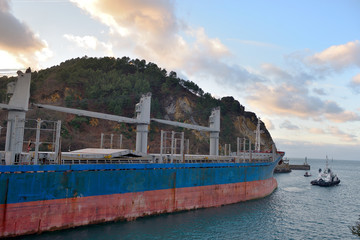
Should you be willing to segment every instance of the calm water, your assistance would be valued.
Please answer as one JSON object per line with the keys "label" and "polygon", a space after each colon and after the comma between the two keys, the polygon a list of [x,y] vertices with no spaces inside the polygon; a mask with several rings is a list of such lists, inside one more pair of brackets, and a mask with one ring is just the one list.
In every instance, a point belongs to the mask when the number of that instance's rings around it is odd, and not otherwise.
{"label": "calm water", "polygon": [[[325,160],[308,160],[311,168],[312,177],[306,178],[303,175],[305,171],[294,171],[290,173],[276,174],[279,187],[273,194],[266,198],[262,199],[215,208],[204,209],[144,218],[131,222],[121,222],[96,225],[26,237],[22,239],[134,239],[358,239],[349,232],[348,225],[354,225],[360,214],[360,194],[359,189],[360,161],[330,161],[330,166],[341,180],[340,186],[325,188],[310,185],[310,181],[317,177],[317,169],[325,166]],[[291,160],[292,164],[302,164],[303,160]]]}

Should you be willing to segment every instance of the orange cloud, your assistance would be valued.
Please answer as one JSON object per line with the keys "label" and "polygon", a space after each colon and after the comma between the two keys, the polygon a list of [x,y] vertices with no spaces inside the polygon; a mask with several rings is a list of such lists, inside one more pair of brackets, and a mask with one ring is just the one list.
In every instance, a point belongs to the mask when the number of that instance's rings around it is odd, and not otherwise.
{"label": "orange cloud", "polygon": [[288,120],[285,120],[280,126],[280,128],[284,128],[290,130],[298,130],[300,129],[297,125],[293,124]]}
{"label": "orange cloud", "polygon": [[328,130],[328,134],[335,136],[335,137],[340,138],[340,140],[347,142],[357,142],[356,136],[351,134],[348,134],[339,129],[340,128],[334,127],[329,127]]}
{"label": "orange cloud", "polygon": [[350,88],[356,93],[360,93],[360,74],[358,74],[354,76],[351,81],[349,85]]}
{"label": "orange cloud", "polygon": [[[309,127],[308,132],[315,135],[327,135],[326,138],[329,139],[332,137],[333,138],[337,138],[339,141],[340,142],[357,143],[358,142],[357,137],[356,135],[350,134],[347,133],[339,129],[339,128],[335,126],[331,126],[329,127],[325,127],[324,129],[318,128],[310,128]],[[324,136],[321,136],[321,138],[324,138]]]}
{"label": "orange cloud", "polygon": [[330,47],[319,53],[317,53],[312,56],[308,58],[309,63],[318,65],[323,66],[327,66],[339,70],[349,66],[354,65],[360,66],[360,40],[356,40],[342,45],[335,45]]}
{"label": "orange cloud", "polygon": [[335,122],[360,121],[360,116],[354,112],[346,111],[335,102],[331,101],[325,101],[317,97],[311,96],[306,88],[302,86],[294,85],[290,83],[283,83],[273,86],[259,83],[251,89],[251,94],[247,96],[247,101],[251,106],[256,108],[269,115],[295,116],[301,118],[308,119],[320,120],[325,118]]}
{"label": "orange cloud", "polygon": [[310,128],[309,131],[310,133],[315,134],[326,134],[326,133],[323,129],[317,128]]}
{"label": "orange cloud", "polygon": [[117,1],[107,0],[97,1],[91,0],[72,0],[76,5],[104,24],[109,27],[109,32],[115,42],[114,47],[120,48],[124,47],[132,49],[137,55],[150,61],[156,62],[160,64],[164,63],[175,62],[179,55],[182,56],[187,55],[189,46],[178,33],[179,28],[179,24],[174,14],[173,5],[168,1],[128,0]]}
{"label": "orange cloud", "polygon": [[275,127],[271,120],[267,119],[268,118],[265,118],[261,119],[264,123],[266,127],[266,129],[270,130],[274,130],[275,128]]}
{"label": "orange cloud", "polygon": [[114,52],[125,49],[133,53],[137,56],[165,67],[170,70],[178,70],[187,77],[217,81],[225,81],[231,85],[240,81],[244,82],[255,79],[258,81],[255,76],[242,67],[235,65],[231,66],[223,60],[232,55],[227,47],[217,38],[210,38],[203,28],[194,29],[190,27],[183,21],[176,17],[174,7],[174,2],[169,0],[152,1],[148,0],[123,0],[119,1],[105,0],[101,1],[89,0],[70,0],[75,4],[96,19],[109,27],[109,34]]}
{"label": "orange cloud", "polygon": [[112,44],[99,41],[96,37],[92,36],[86,36],[82,37],[76,36],[69,34],[65,34],[63,37],[69,41],[73,42],[78,46],[85,49],[98,50],[100,50],[106,53],[106,55],[111,56],[113,56],[112,48]]}
{"label": "orange cloud", "polygon": [[354,112],[341,110],[340,112],[336,113],[326,113],[325,116],[330,120],[334,122],[341,123],[351,121],[360,121],[360,116]]}
{"label": "orange cloud", "polygon": [[[38,62],[47,58],[52,55],[51,51],[47,48],[47,44],[34,34],[29,27],[18,19],[13,16],[10,10],[9,0],[3,0],[0,4],[0,50],[1,48],[0,55],[3,56],[7,56],[12,60],[10,61],[16,62],[24,67],[32,66],[36,68]],[[4,67],[8,64],[5,62],[0,62],[1,66],[0,67]]]}
{"label": "orange cloud", "polygon": [[360,74],[358,74],[352,78],[352,83],[357,84],[355,85],[360,85]]}
{"label": "orange cloud", "polygon": [[261,65],[261,67],[265,74],[270,77],[274,77],[278,79],[280,79],[289,80],[293,78],[292,76],[285,71],[274,65],[269,63],[265,63]]}

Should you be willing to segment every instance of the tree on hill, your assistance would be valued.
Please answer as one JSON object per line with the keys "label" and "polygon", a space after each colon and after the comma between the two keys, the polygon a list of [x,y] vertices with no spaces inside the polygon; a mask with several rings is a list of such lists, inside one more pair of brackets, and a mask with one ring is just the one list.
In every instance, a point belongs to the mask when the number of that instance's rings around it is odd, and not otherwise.
{"label": "tree on hill", "polygon": [[[126,57],[118,58],[110,57],[96,58],[84,56],[84,57],[67,60],[59,65],[33,73],[31,85],[31,102],[43,103],[63,106],[130,117],[134,117],[134,107],[144,93],[152,92],[151,117],[160,118],[168,118],[175,121],[184,121],[206,126],[212,109],[216,107],[221,107],[221,130],[220,137],[222,142],[236,146],[236,137],[241,136],[235,126],[236,116],[242,115],[249,119],[248,123],[252,122],[256,125],[257,119],[254,113],[246,112],[244,107],[232,97],[215,98],[209,93],[205,93],[194,81],[180,79],[176,72],[160,68],[157,64],[143,60]],[[69,142],[74,141],[80,137],[74,133],[81,130],[85,134],[95,134],[95,127],[91,125],[91,119],[59,115],[64,123],[63,127]],[[186,97],[191,107],[191,111],[169,116],[167,108],[172,104],[178,100]],[[195,151],[204,153],[208,151],[207,146],[208,137],[202,133],[198,136],[191,131],[184,130],[189,134],[191,139],[199,145],[194,146]],[[117,128],[117,132],[127,135],[131,139],[135,128],[108,124],[107,126],[99,124],[103,129]],[[3,78],[0,87],[5,90],[0,92],[0,97],[4,99],[6,92],[6,84],[11,80]],[[159,126],[154,124],[154,129],[150,129],[150,139],[154,139],[154,134],[158,134]],[[42,118],[49,117],[48,113],[43,113]],[[70,144],[75,147],[74,143]]]}

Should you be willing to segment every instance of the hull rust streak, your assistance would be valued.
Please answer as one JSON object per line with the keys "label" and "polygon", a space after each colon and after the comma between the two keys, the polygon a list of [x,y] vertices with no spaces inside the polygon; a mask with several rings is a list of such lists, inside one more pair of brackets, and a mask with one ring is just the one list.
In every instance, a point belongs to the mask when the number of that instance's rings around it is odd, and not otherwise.
{"label": "hull rust streak", "polygon": [[66,228],[102,222],[118,220],[132,220],[138,217],[169,212],[219,206],[263,197],[271,194],[277,186],[277,182],[273,177],[273,170],[277,161],[271,163],[217,164],[155,164],[104,165],[83,166],[68,166],[64,165],[52,166],[4,166],[0,167],[0,237],[14,236]]}
{"label": "hull rust streak", "polygon": [[272,193],[277,186],[276,180],[272,178],[267,180],[229,184],[194,187],[160,190],[132,193],[61,199],[0,205],[1,212],[7,209],[6,219],[1,220],[7,224],[1,226],[0,233],[4,236],[12,236],[25,234],[36,233],[35,228],[39,232],[78,226],[102,222],[118,220],[132,220],[138,217],[169,212],[219,206],[264,197]]}
{"label": "hull rust streak", "polygon": [[[29,67],[25,73],[19,72],[9,104],[0,104],[0,107],[8,110],[8,120],[5,150],[0,152],[0,164],[0,237],[9,237],[117,220],[129,220],[148,215],[224,205],[268,196],[278,186],[273,176],[273,170],[285,152],[278,152],[273,142],[271,151],[261,152],[260,146],[261,122],[259,118],[256,130],[255,152],[251,148],[251,141],[245,150],[246,140],[243,141],[244,149],[235,156],[227,154],[219,157],[220,108],[214,108],[209,119],[209,127],[150,118],[151,108],[151,93],[142,96],[135,108],[136,116],[131,118],[101,113],[41,104],[35,104],[43,108],[68,113],[118,122],[136,124],[136,150],[84,149],[60,154],[61,121],[57,121],[50,129],[43,129],[41,119],[36,120],[36,135],[29,138],[35,138],[35,152],[23,152],[25,131],[26,114],[30,95],[31,71]],[[149,127],[151,120],[174,126],[210,132],[209,156],[188,155],[187,160],[183,147],[176,154],[175,132],[171,132],[171,157],[163,155],[166,145],[163,140],[167,132],[161,131],[160,154],[148,154],[147,147]],[[53,139],[54,152],[38,152],[38,147],[41,143],[40,131],[54,130]],[[181,145],[184,146],[184,132],[181,132]],[[240,137],[236,145],[240,149]]]}

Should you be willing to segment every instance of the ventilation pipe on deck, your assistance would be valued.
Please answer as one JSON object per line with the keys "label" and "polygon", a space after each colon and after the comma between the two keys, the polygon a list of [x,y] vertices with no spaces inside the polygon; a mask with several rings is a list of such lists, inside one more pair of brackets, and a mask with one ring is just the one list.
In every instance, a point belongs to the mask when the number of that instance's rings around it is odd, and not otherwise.
{"label": "ventilation pipe on deck", "polygon": [[220,124],[220,107],[213,109],[211,116],[209,118],[210,128],[215,130],[210,132],[210,155],[218,156],[219,154],[219,142]]}
{"label": "ventilation pipe on deck", "polygon": [[142,97],[137,105],[136,103],[136,119],[140,121],[139,122],[143,122],[146,124],[140,123],[139,124],[138,122],[136,131],[137,131],[136,140],[136,151],[141,153],[143,154],[147,154],[148,129],[148,127],[150,123],[150,116],[151,98],[151,94],[149,93],[147,94],[142,96]]}
{"label": "ventilation pipe on deck", "polygon": [[24,73],[18,70],[18,79],[16,83],[13,95],[10,100],[8,104],[0,104],[0,108],[8,109],[8,115],[7,132],[5,148],[5,161],[7,165],[14,164],[15,159],[15,155],[20,154],[22,151],[24,134],[25,120],[26,111],[28,110],[28,105],[30,94],[30,90],[31,72],[30,68]]}

